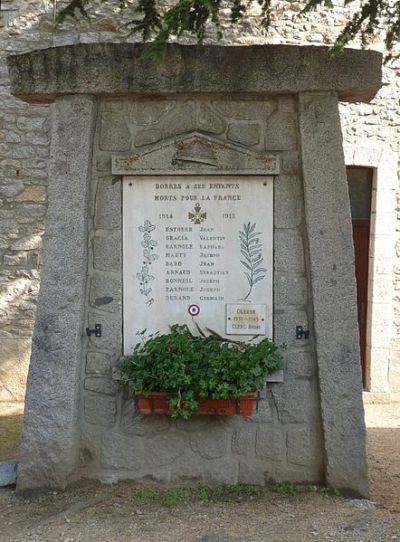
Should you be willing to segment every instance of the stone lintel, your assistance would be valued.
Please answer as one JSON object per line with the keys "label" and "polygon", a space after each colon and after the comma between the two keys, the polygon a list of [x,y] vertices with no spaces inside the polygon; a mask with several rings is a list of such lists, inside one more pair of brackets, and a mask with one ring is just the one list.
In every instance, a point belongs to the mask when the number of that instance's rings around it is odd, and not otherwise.
{"label": "stone lintel", "polygon": [[295,93],[310,91],[336,91],[341,101],[358,102],[369,102],[381,87],[381,70],[382,56],[379,52],[348,49],[332,58],[328,47],[280,45],[234,46],[186,46],[174,44],[168,45],[165,63],[161,64],[154,60],[142,60],[139,55],[143,49],[143,44],[111,43],[96,43],[50,48],[19,55],[13,55],[8,58],[12,94],[28,102],[37,103],[54,101],[57,96],[75,94],[89,94],[97,96],[139,95],[153,96],[181,94],[228,94],[233,96]]}
{"label": "stone lintel", "polygon": [[328,484],[359,496],[369,497],[366,454],[366,435],[362,397],[362,387],[357,316],[357,305],[351,218],[337,96],[331,93],[306,93],[299,96],[299,121],[304,190],[305,215],[309,255],[309,263],[314,315],[314,338],[317,361],[325,453],[325,475]]}
{"label": "stone lintel", "polygon": [[79,417],[79,393],[82,356],[82,339],[84,327],[84,302],[86,291],[87,255],[87,219],[92,145],[97,101],[92,96],[72,96],[61,98],[54,104],[52,112],[51,154],[49,168],[49,200],[45,246],[45,259],[42,274],[36,321],[33,336],[25,406],[25,422],[20,450],[17,489],[21,490],[64,485],[77,467],[80,432]]}

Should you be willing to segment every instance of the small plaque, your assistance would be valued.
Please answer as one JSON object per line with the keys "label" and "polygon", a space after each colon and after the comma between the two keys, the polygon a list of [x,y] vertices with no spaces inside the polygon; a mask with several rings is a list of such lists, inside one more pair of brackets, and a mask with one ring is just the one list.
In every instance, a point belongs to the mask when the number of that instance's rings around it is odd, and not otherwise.
{"label": "small plaque", "polygon": [[236,304],[226,304],[226,335],[266,335],[266,304],[260,304],[238,303]]}

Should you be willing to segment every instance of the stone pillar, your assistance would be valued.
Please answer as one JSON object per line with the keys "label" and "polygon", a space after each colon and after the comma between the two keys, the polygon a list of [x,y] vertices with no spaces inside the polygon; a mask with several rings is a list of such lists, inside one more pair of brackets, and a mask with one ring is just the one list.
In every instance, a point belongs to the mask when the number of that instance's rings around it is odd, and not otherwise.
{"label": "stone pillar", "polygon": [[45,256],[28,379],[25,413],[25,423],[20,454],[18,481],[18,490],[39,487],[64,486],[69,476],[77,466],[80,430],[79,425],[79,391],[84,323],[84,300],[86,295],[88,204],[91,161],[96,105],[95,97],[78,95],[56,99],[52,112],[52,131],[49,173],[49,202],[46,233]]}
{"label": "stone pillar", "polygon": [[357,495],[368,497],[368,487],[360,362],[353,247],[350,210],[337,97],[336,93],[305,92],[299,94],[299,121],[303,174],[306,225],[310,259],[309,266],[313,301],[315,345],[317,358],[325,450],[325,468],[327,484]]}

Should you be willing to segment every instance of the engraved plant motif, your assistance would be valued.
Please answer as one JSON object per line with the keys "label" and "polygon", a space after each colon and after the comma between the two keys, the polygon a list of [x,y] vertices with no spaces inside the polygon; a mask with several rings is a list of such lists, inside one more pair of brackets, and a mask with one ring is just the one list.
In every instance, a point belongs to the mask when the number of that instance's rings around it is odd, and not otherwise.
{"label": "engraved plant motif", "polygon": [[248,223],[243,225],[243,230],[239,231],[240,251],[244,258],[241,262],[245,269],[244,272],[249,284],[249,291],[242,301],[247,301],[255,284],[265,278],[267,270],[261,266],[264,259],[262,255],[262,245],[259,237],[262,232],[256,232],[256,223],[251,224],[249,221]]}
{"label": "engraved plant motif", "polygon": [[139,289],[140,293],[146,297],[146,304],[149,306],[154,303],[154,298],[150,297],[152,289],[148,284],[156,278],[149,273],[149,267],[159,256],[153,252],[154,248],[159,244],[151,238],[151,232],[155,230],[156,226],[152,224],[149,220],[145,220],[144,224],[138,227],[139,231],[143,234],[143,239],[141,243],[143,249],[143,264],[140,272],[136,273],[136,277],[139,281],[140,288]]}

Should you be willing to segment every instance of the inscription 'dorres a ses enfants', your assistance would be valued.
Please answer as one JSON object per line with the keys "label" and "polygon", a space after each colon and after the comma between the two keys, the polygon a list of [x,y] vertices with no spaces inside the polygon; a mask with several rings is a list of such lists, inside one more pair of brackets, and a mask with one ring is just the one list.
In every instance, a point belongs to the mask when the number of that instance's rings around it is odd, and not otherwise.
{"label": "inscription 'dorres a ses enfants'", "polygon": [[192,327],[194,317],[200,327],[212,329],[221,334],[272,336],[273,177],[194,176],[172,177],[125,177],[123,184],[124,300],[124,350],[127,355],[138,341],[137,333],[146,328],[146,335],[156,332],[167,332],[172,323],[185,323]]}

